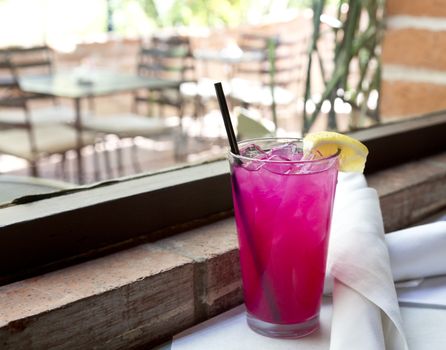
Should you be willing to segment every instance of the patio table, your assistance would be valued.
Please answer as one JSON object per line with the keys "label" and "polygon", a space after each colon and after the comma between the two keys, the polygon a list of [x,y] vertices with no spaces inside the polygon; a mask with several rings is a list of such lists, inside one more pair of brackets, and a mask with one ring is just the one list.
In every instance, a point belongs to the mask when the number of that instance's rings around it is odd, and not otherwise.
{"label": "patio table", "polygon": [[82,139],[82,122],[81,99],[104,96],[144,89],[178,88],[181,82],[179,81],[142,77],[135,74],[128,74],[110,71],[95,71],[80,75],[79,72],[73,71],[71,72],[56,72],[51,75],[39,76],[26,76],[20,77],[19,81],[20,87],[24,92],[48,95],[56,97],[72,99],[74,103],[75,117],[75,127],[77,131],[77,149],[78,179],[81,184],[83,183],[83,162],[81,157]]}
{"label": "patio table", "polygon": [[193,54],[194,58],[203,62],[204,64],[205,75],[207,75],[208,69],[207,63],[217,63],[222,64],[228,67],[227,71],[227,75],[228,81],[232,77],[234,69],[233,68],[238,65],[243,63],[256,62],[261,61],[265,59],[265,53],[258,51],[248,51],[229,49],[223,49],[219,50],[215,49],[196,49]]}
{"label": "patio table", "polygon": [[236,64],[250,62],[255,61],[259,61],[265,58],[265,56],[262,52],[258,51],[233,51],[225,50],[197,49],[193,54],[195,58],[200,60],[217,62],[227,64]]}

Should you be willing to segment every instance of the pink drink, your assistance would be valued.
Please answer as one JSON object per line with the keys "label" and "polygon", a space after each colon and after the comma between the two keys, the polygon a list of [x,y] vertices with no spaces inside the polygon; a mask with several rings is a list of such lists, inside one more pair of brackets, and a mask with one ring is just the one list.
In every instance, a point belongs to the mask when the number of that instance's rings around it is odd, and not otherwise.
{"label": "pink drink", "polygon": [[[307,335],[319,327],[319,314],[325,271],[332,208],[337,176],[337,156],[311,161],[302,161],[302,152],[287,152],[287,147],[274,150],[275,155],[262,154],[250,159],[231,155],[232,184],[235,213],[240,249],[240,259],[245,300],[248,313],[248,322],[253,329],[268,336],[295,337]],[[262,149],[277,145],[278,139],[254,140]],[[300,142],[296,141],[293,147],[300,146]]]}

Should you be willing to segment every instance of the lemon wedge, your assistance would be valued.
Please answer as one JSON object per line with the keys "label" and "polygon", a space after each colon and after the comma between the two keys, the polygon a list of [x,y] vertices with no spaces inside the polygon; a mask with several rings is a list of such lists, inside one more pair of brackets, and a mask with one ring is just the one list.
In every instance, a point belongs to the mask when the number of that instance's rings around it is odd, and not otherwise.
{"label": "lemon wedge", "polygon": [[340,149],[339,162],[339,170],[345,172],[358,172],[362,173],[364,170],[366,160],[368,153],[367,147],[359,141],[346,135],[337,133],[336,132],[322,131],[323,132],[308,133],[303,140],[303,150],[305,154],[316,151],[320,153],[324,157],[332,155]]}

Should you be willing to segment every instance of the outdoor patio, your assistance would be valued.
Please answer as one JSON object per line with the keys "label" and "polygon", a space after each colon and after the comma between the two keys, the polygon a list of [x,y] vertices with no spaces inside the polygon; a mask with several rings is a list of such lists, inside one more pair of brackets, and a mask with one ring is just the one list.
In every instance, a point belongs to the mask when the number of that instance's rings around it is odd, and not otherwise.
{"label": "outdoor patio", "polygon": [[[232,107],[239,106],[250,109],[250,123],[258,123],[265,130],[263,135],[246,131],[250,137],[271,134],[299,137],[310,130],[332,129],[342,131],[375,124],[376,120],[361,117],[363,112],[352,109],[352,105],[333,94],[320,102],[328,77],[334,70],[333,55],[334,41],[333,30],[339,24],[334,16],[336,8],[328,6],[324,15],[320,17],[321,36],[313,39],[312,10],[300,6],[297,11],[288,11],[284,17],[276,15],[254,23],[243,23],[222,28],[160,28],[135,38],[122,36],[111,32],[92,42],[65,42],[53,32],[47,32],[48,40],[54,40],[55,46],[52,50],[52,73],[70,72],[80,81],[103,71],[135,75],[141,59],[141,48],[152,46],[157,37],[181,36],[188,39],[194,73],[191,79],[196,86],[190,91],[183,91],[181,130],[172,137],[153,137],[142,134],[136,138],[116,131],[92,129],[105,137],[93,144],[87,142],[81,150],[78,146],[38,160],[39,177],[74,183],[90,184],[119,177],[162,170],[177,166],[189,165],[224,157],[227,149],[223,124],[212,83],[217,81],[230,82],[230,90],[227,84],[228,102],[237,128],[238,114]],[[78,113],[72,101],[80,104],[80,113],[89,113],[102,125],[112,116],[128,114],[134,109],[134,93],[120,89],[111,95],[101,93],[88,97],[87,86],[78,85],[81,94],[75,98],[63,91],[45,91],[57,97],[59,105],[73,113]],[[0,153],[0,173],[10,175],[34,175],[36,166],[7,152]],[[179,110],[168,105],[155,109],[140,108],[137,114],[159,117],[162,107],[164,115],[178,121]],[[31,115],[47,104],[32,100],[28,107]],[[74,125],[77,131],[84,129],[89,133],[89,117]],[[245,83],[248,78],[257,84],[262,83],[263,93],[258,93]],[[354,82],[360,74],[355,67],[348,78]],[[317,46],[309,57],[311,40],[316,40]],[[39,92],[41,87],[30,86],[29,93]],[[271,57],[270,44],[274,45],[276,51]],[[272,100],[269,85],[275,89]],[[81,153],[84,165],[78,160]],[[22,89],[28,86],[22,82]],[[313,64],[308,60],[313,57]]]}

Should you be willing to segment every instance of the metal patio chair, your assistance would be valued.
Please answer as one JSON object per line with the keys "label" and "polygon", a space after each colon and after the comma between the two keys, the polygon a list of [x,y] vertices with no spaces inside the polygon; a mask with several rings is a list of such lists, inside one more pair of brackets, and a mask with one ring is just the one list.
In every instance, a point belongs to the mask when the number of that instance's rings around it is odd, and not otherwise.
{"label": "metal patio chair", "polygon": [[[2,75],[0,87],[0,153],[14,156],[26,160],[30,166],[30,171],[33,176],[39,176],[38,162],[41,158],[56,154],[61,154],[63,163],[65,153],[83,146],[94,144],[97,136],[89,132],[83,132],[80,136],[73,127],[60,123],[48,123],[40,124],[34,122],[28,104],[28,95],[22,92],[19,85],[14,76],[9,76]],[[0,68],[7,70],[12,71],[12,67],[8,57],[4,55],[0,55]],[[19,110],[22,114],[16,120],[9,114],[5,114],[8,118],[2,118],[3,113],[8,113],[7,110]]]}

